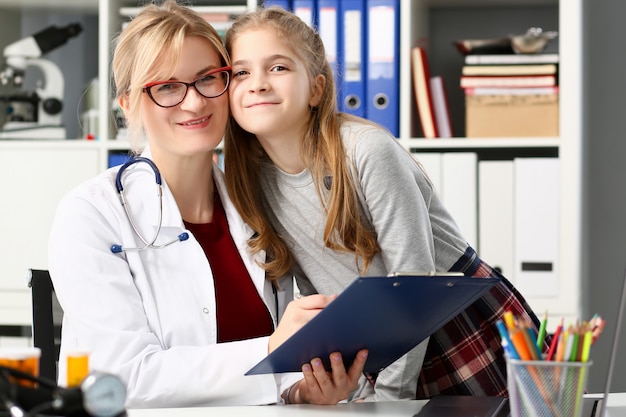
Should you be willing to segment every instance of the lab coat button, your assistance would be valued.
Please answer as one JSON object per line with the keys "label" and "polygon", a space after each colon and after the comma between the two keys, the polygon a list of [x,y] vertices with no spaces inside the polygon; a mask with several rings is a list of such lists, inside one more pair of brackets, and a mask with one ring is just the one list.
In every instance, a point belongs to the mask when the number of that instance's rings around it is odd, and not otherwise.
{"label": "lab coat button", "polygon": [[205,307],[204,309],[203,307],[203,313],[207,314],[209,313],[209,309]]}

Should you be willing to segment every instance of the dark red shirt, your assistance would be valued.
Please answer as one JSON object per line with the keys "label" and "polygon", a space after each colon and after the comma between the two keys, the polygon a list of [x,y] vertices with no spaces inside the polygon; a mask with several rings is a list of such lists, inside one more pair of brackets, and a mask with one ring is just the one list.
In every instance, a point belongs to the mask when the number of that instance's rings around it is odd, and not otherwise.
{"label": "dark red shirt", "polygon": [[203,224],[195,224],[184,222],[188,230],[192,232],[201,245],[208,259],[212,269],[216,296],[217,316],[218,343],[241,340],[270,335],[273,331],[273,321],[265,304],[257,291],[229,232],[228,223],[219,195],[216,193],[212,223]]}

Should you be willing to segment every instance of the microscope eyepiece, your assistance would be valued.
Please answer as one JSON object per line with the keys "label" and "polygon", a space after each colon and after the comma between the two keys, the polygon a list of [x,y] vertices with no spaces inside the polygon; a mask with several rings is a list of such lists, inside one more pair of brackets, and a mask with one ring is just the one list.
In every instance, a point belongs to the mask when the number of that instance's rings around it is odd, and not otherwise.
{"label": "microscope eyepiece", "polygon": [[82,26],[78,23],[73,23],[61,28],[54,26],[49,27],[33,35],[33,36],[41,51],[42,55],[66,43],[68,39],[76,36],[82,32]]}

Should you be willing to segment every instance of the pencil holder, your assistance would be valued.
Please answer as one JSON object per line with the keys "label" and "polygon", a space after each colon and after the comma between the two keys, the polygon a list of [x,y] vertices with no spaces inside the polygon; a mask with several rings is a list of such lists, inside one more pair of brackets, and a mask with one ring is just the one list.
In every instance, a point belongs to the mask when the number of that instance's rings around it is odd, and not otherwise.
{"label": "pencil holder", "polygon": [[593,362],[566,362],[517,360],[507,358],[507,377],[511,417],[581,417],[583,398],[589,368]]}

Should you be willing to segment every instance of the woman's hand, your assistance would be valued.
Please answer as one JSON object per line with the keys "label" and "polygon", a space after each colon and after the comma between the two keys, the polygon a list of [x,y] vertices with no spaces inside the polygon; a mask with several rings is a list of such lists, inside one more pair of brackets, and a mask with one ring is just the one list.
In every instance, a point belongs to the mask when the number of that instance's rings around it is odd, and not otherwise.
{"label": "woman's hand", "polygon": [[364,349],[358,352],[356,358],[347,373],[343,362],[341,354],[336,352],[330,355],[330,360],[332,372],[327,372],[322,362],[319,358],[315,358],[309,363],[303,365],[302,370],[304,377],[290,392],[290,399],[286,402],[291,403],[304,403],[333,405],[347,398],[350,393],[356,388],[367,358],[368,351]]}
{"label": "woman's hand", "polygon": [[315,294],[294,300],[287,305],[285,312],[273,334],[270,337],[268,345],[268,353],[270,353],[283,343],[331,302],[337,297]]}

